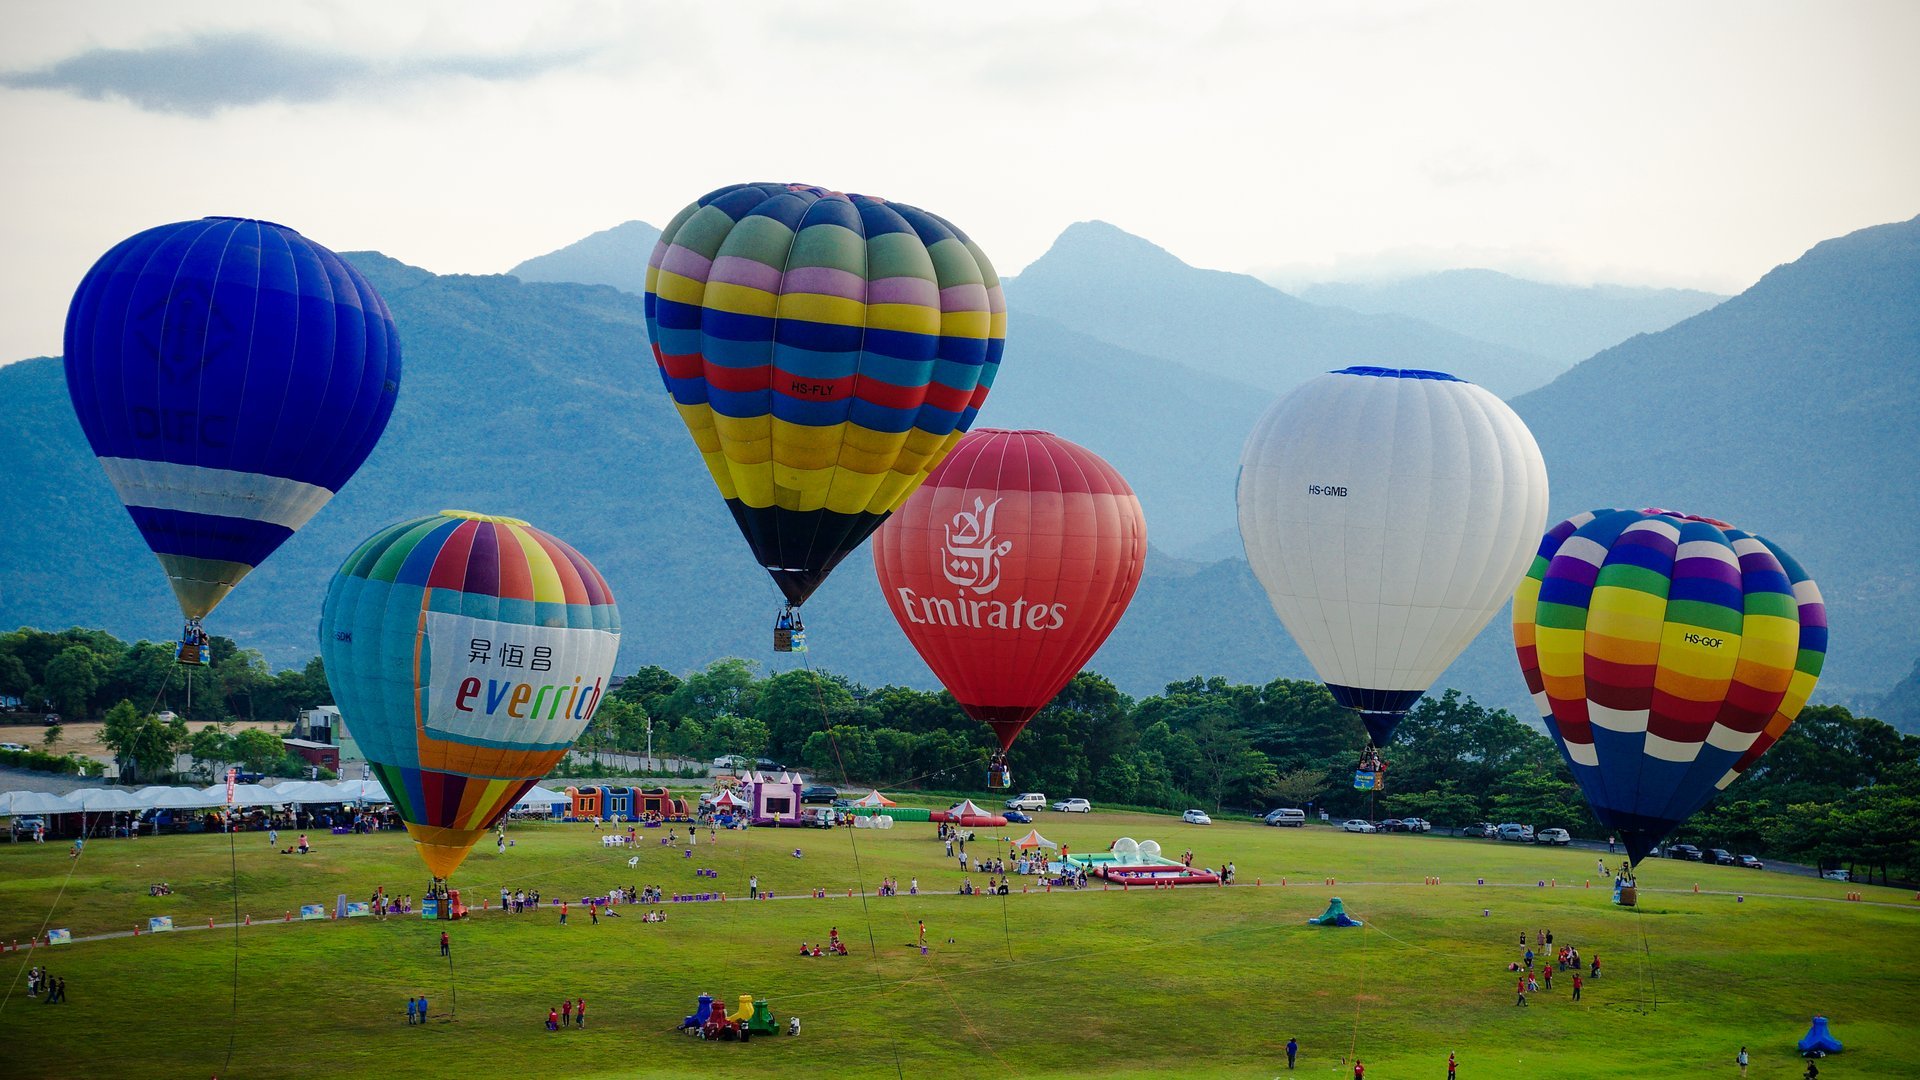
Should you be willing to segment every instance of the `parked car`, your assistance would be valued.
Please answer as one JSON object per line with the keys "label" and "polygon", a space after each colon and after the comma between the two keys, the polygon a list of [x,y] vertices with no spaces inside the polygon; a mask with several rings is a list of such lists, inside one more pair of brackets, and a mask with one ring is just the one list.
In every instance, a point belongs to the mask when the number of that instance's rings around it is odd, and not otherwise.
{"label": "parked car", "polygon": [[1030,823],[1034,820],[1030,815],[1019,810],[1014,810],[1010,809],[1003,814],[1004,818],[1010,823]]}
{"label": "parked car", "polygon": [[1669,846],[1666,853],[1666,857],[1672,859],[1680,859],[1699,862],[1703,860],[1703,854],[1700,849],[1693,845],[1682,843],[1677,843]]}
{"label": "parked car", "polygon": [[1821,877],[1825,879],[1846,882],[1850,882],[1852,879],[1850,870],[1844,869],[1834,869],[1822,871]]}
{"label": "parked car", "polygon": [[1737,860],[1727,849],[1711,848],[1708,853],[1713,863],[1728,866],[1737,865]]}
{"label": "parked car", "polygon": [[1537,843],[1564,846],[1570,844],[1571,836],[1566,830],[1559,828],[1546,828],[1538,832],[1535,838]]}
{"label": "parked car", "polygon": [[1189,809],[1183,813],[1183,822],[1190,824],[1207,825],[1212,824],[1210,816],[1200,809]]}
{"label": "parked car", "polygon": [[1406,831],[1403,820],[1395,818],[1388,818],[1377,823],[1376,827],[1378,831],[1387,832],[1393,832]]}
{"label": "parked car", "polygon": [[1083,798],[1071,798],[1055,804],[1056,809],[1065,812],[1090,813],[1091,809],[1089,801]]}
{"label": "parked car", "polygon": [[1533,826],[1514,823],[1508,823],[1498,826],[1497,837],[1500,841],[1519,842],[1533,842],[1535,838]]}
{"label": "parked car", "polygon": [[25,751],[28,749],[25,745],[13,742],[4,742],[0,744],[0,751]]}
{"label": "parked car", "polygon": [[1375,826],[1371,823],[1363,819],[1348,819],[1342,823],[1341,827],[1344,831],[1356,833],[1372,833],[1376,831]]}
{"label": "parked car", "polygon": [[1278,808],[1269,812],[1265,817],[1265,823],[1270,826],[1297,827],[1303,827],[1307,818],[1303,810],[1292,808]]}
{"label": "parked car", "polygon": [[1417,817],[1410,817],[1402,820],[1405,830],[1411,832],[1430,832],[1432,828],[1431,822]]}
{"label": "parked car", "polygon": [[1764,863],[1754,855],[1750,854],[1743,854],[1737,857],[1737,865],[1746,868],[1761,870],[1765,869]]}
{"label": "parked car", "polygon": [[837,789],[829,785],[814,785],[803,788],[801,795],[803,804],[811,804],[818,803],[830,805],[839,795]]}
{"label": "parked car", "polygon": [[1481,822],[1460,827],[1458,831],[1460,836],[1472,838],[1495,838],[1497,834],[1497,827],[1491,823]]}
{"label": "parked car", "polygon": [[1047,808],[1048,802],[1044,793],[1027,792],[1005,801],[1005,805],[1007,809],[1027,811],[1043,810]]}

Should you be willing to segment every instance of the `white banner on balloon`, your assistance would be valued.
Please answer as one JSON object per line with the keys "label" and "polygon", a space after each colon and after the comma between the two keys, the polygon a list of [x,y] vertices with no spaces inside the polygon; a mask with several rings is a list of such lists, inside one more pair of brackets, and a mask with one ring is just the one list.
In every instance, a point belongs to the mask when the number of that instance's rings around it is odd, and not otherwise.
{"label": "white banner on balloon", "polygon": [[619,643],[618,633],[598,629],[533,626],[432,611],[425,613],[430,668],[421,696],[424,726],[434,736],[462,742],[532,749],[566,746],[574,741],[594,714],[612,672]]}

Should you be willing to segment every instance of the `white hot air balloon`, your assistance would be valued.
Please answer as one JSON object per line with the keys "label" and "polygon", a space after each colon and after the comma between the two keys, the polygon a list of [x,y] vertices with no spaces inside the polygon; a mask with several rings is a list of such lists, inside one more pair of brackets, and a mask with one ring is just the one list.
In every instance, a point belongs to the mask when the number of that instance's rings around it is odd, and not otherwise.
{"label": "white hot air balloon", "polygon": [[1547,519],[1548,485],[1544,461],[1528,428],[1504,402],[1482,387],[1436,371],[1357,366],[1317,376],[1277,401],[1258,422],[1243,449],[1237,495],[1240,532],[1250,563],[1284,625],[1341,705],[1359,712],[1375,745],[1385,745],[1402,716],[1501,609],[1528,567]]}

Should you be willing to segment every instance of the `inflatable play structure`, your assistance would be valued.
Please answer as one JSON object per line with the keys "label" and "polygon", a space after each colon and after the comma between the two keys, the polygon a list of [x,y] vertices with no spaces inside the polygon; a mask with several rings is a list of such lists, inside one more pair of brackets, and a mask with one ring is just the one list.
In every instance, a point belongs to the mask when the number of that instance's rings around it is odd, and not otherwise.
{"label": "inflatable play structure", "polygon": [[691,817],[687,801],[671,796],[665,788],[648,789],[606,786],[591,786],[580,788],[569,786],[564,791],[572,805],[565,819],[572,821],[599,820],[633,822],[649,817],[670,821],[689,821]]}
{"label": "inflatable play structure", "polygon": [[1836,1054],[1842,1051],[1843,1045],[1829,1030],[1827,1017],[1822,1016],[1814,1016],[1808,1033],[1797,1044],[1799,1052],[1805,1056]]}
{"label": "inflatable play structure", "polygon": [[928,819],[934,822],[944,822],[970,828],[1004,828],[1007,822],[1004,816],[990,813],[973,802],[969,799],[944,811],[931,812]]}
{"label": "inflatable play structure", "polygon": [[1190,867],[1162,855],[1160,845],[1154,840],[1136,841],[1126,836],[1115,841],[1109,851],[1091,854],[1069,854],[1066,861],[1090,875],[1127,886],[1146,885],[1216,885],[1221,881],[1217,873],[1204,867]]}
{"label": "inflatable play structure", "polygon": [[1330,899],[1329,907],[1322,915],[1308,920],[1308,925],[1340,927],[1356,927],[1364,925],[1361,921],[1352,918],[1345,912],[1341,899],[1336,897]]}
{"label": "inflatable play structure", "polygon": [[778,1033],[778,1027],[767,999],[757,999],[751,994],[741,994],[737,1011],[729,1015],[723,1004],[716,1004],[712,995],[703,993],[699,997],[695,1012],[683,1018],[679,1030],[687,1033],[698,1032],[711,1039],[735,1037],[744,1032],[751,1034],[773,1035]]}

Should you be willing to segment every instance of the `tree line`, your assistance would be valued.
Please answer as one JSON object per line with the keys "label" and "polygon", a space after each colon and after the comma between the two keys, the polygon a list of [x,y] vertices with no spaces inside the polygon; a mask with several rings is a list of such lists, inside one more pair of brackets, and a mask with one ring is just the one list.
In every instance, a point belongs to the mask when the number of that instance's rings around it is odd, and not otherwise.
{"label": "tree line", "polygon": [[[1386,755],[1390,765],[1384,793],[1354,790],[1351,771],[1366,741],[1363,725],[1318,683],[1284,678],[1256,686],[1196,675],[1136,701],[1096,672],[1081,672],[1021,733],[1008,757],[1016,787],[1106,804],[1168,810],[1259,811],[1283,804],[1349,818],[1422,817],[1442,827],[1485,821],[1560,826],[1580,836],[1604,838],[1557,748],[1538,726],[1450,691],[1426,696],[1403,721]],[[587,750],[646,752],[690,758],[765,757],[822,777],[896,789],[981,790],[995,740],[987,727],[967,717],[949,693],[898,686],[866,687],[838,673],[804,670],[763,674],[754,661],[729,657],[683,675],[643,665],[607,694],[578,745]],[[1856,864],[1897,876],[1920,877],[1920,740],[1837,705],[1811,706],[1757,765],[1675,835],[1678,840],[1829,865]],[[142,770],[185,750],[197,759],[271,768],[267,738],[221,727],[232,720],[291,721],[296,710],[332,702],[318,656],[300,669],[270,673],[259,654],[216,636],[212,671],[196,679],[193,732],[180,720],[160,732],[146,702],[182,707],[184,686],[169,643],[123,644],[104,632],[78,629],[52,634],[26,629],[0,636],[0,693],[61,705],[71,719],[110,701],[108,744]]]}

